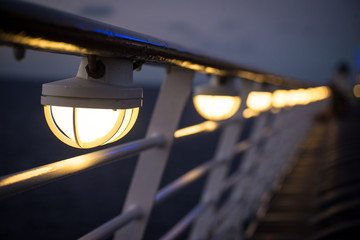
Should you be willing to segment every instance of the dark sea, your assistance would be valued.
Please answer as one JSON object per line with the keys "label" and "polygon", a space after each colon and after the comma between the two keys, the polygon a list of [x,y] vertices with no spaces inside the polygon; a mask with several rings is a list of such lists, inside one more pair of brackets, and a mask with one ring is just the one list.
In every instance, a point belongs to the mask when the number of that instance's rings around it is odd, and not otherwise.
{"label": "dark sea", "polygon": [[[0,239],[10,240],[15,239],[62,239],[77,239],[117,215],[121,212],[135,166],[137,161],[137,156],[126,159],[84,172],[5,199],[0,200]],[[45,121],[43,108],[40,104],[41,88],[41,83],[30,81],[1,80],[0,95],[1,116],[0,121],[0,172],[1,176],[39,166],[93,151],[76,149],[63,144],[52,134]],[[188,137],[185,141],[179,141],[174,144],[160,187],[165,185],[200,164],[212,158],[220,131]],[[165,202],[153,210],[144,240],[158,239],[198,203],[206,176],[177,193]],[[144,137],[159,90],[155,87],[145,87],[144,92],[144,103],[135,126],[127,136],[112,145],[124,143]],[[185,109],[179,128],[195,124],[204,121],[196,112],[190,99]],[[187,231],[179,238],[186,239]],[[239,162],[240,156],[234,162],[234,167]],[[242,138],[246,137],[248,131],[244,131]],[[93,150],[104,148],[100,147]]]}

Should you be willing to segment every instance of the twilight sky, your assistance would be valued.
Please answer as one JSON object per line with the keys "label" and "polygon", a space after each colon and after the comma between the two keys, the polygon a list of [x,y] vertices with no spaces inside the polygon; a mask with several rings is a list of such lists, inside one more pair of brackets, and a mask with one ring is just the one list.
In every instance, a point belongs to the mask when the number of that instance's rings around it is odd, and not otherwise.
{"label": "twilight sky", "polygon": [[[304,0],[300,1],[290,0],[259,0],[255,1],[235,0],[155,0],[151,1],[125,0],[105,0],[101,1],[85,0],[29,0],[32,2],[80,15],[180,44],[187,47],[198,50],[208,55],[280,74],[298,78],[321,84],[328,80],[336,63],[341,60],[347,60],[353,67],[355,60],[355,51],[360,45],[360,0]],[[75,75],[78,67],[79,57],[28,51],[25,60],[17,63],[13,58],[11,49],[4,47],[0,47],[0,76],[31,76],[42,80],[47,78],[51,81]],[[150,81],[157,79],[161,80],[163,73],[162,68],[146,67],[137,77]]]}

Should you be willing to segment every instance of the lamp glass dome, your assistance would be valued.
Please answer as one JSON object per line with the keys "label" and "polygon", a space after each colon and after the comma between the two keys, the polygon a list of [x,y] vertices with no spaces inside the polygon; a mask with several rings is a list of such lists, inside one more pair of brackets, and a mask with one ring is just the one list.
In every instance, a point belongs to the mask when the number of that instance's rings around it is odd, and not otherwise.
{"label": "lamp glass dome", "polygon": [[212,95],[196,95],[193,99],[195,107],[199,114],[206,119],[218,121],[219,120],[223,120],[227,119],[231,117],[236,113],[239,108],[241,101],[240,96]]}
{"label": "lamp glass dome", "polygon": [[272,102],[272,106],[276,108],[282,108],[286,106],[289,98],[289,95],[287,90],[277,90],[273,93]]}
{"label": "lamp glass dome", "polygon": [[262,92],[254,91],[249,93],[246,103],[249,108],[255,111],[259,111],[260,112],[269,110],[271,108],[272,98],[272,93],[268,92]]}
{"label": "lamp glass dome", "polygon": [[118,140],[125,136],[131,129],[135,123],[138,115],[139,107],[127,109],[107,109],[89,108],[69,107],[46,105],[44,107],[45,116],[47,123],[54,134],[63,142],[73,147],[80,148],[90,148],[110,143]]}

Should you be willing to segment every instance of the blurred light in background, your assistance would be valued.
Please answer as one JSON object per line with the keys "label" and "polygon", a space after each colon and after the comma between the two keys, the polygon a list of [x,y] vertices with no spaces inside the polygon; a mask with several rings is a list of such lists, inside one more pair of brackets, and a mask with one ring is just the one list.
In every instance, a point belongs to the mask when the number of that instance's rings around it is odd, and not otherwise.
{"label": "blurred light in background", "polygon": [[[323,86],[319,87],[305,89],[301,88],[302,89],[282,90],[277,90],[272,93],[270,92],[264,92],[254,91],[250,93],[246,101],[248,108],[244,110],[243,115],[246,118],[252,117],[257,115],[255,113],[266,111],[272,108],[279,109],[286,107],[292,107],[298,105],[306,105],[312,102],[320,101],[329,97],[331,93],[328,87]],[[360,87],[356,89],[359,95],[360,97]],[[272,111],[274,114],[280,111]],[[355,87],[354,89],[354,95],[355,93]]]}
{"label": "blurred light in background", "polygon": [[211,121],[205,121],[205,122],[191,126],[181,129],[177,130],[174,134],[174,138],[178,138],[194,134],[201,132],[210,131],[208,132],[215,130],[218,126],[219,125],[215,122]]}
{"label": "blurred light in background", "polygon": [[231,117],[236,113],[239,108],[241,101],[240,97],[236,96],[231,96],[209,95],[197,95],[193,97],[194,105],[199,114],[206,119],[218,121],[227,119]]}
{"label": "blurred light in background", "polygon": [[353,93],[356,98],[360,98],[360,84],[356,84],[353,88]]}
{"label": "blurred light in background", "polygon": [[288,96],[288,91],[284,90],[277,90],[273,93],[272,102],[272,106],[275,108],[282,108],[286,106],[287,104],[288,99],[289,95]]}
{"label": "blurred light in background", "polygon": [[247,104],[248,108],[249,108],[254,111],[265,111],[270,109],[271,108],[272,98],[272,93],[270,92],[260,92],[254,91],[249,93],[246,104]]}
{"label": "blurred light in background", "polygon": [[249,118],[258,116],[260,113],[260,112],[252,110],[253,109],[247,108],[243,111],[243,113],[242,114],[244,118],[248,119]]}

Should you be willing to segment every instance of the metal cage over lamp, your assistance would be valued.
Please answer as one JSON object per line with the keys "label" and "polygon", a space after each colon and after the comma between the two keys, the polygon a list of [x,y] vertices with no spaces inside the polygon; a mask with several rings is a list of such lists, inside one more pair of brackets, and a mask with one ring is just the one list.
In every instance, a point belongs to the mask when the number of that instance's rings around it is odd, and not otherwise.
{"label": "metal cage over lamp", "polygon": [[90,148],[102,145],[116,141],[125,136],[131,129],[135,123],[142,103],[142,89],[138,88],[131,88],[133,65],[131,61],[108,59],[102,59],[104,74],[98,78],[90,77],[86,69],[88,65],[88,58],[83,58],[76,77],[68,79],[45,84],[43,85],[41,103],[44,107],[45,117],[48,125],[57,138],[63,142],[73,147],[80,148]]}

